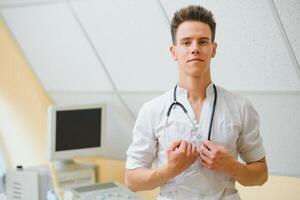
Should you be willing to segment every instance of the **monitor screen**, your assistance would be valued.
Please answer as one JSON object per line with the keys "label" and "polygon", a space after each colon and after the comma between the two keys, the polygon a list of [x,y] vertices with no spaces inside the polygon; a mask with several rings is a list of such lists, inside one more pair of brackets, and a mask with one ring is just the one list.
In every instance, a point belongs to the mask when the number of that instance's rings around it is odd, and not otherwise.
{"label": "monitor screen", "polygon": [[103,141],[105,121],[106,109],[105,104],[87,104],[83,105],[57,105],[49,107],[48,113],[49,147],[49,160],[71,160],[74,158],[82,156],[92,156],[99,155],[103,149]]}
{"label": "monitor screen", "polygon": [[65,111],[58,111],[56,117],[56,145],[55,150],[60,151],[86,148],[97,147],[101,146],[101,107],[96,109],[88,109]]}

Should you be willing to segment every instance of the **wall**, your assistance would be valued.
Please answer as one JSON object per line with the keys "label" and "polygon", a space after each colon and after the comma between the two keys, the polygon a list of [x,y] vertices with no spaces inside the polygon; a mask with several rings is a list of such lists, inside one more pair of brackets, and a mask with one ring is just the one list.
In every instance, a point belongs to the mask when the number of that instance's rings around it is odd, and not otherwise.
{"label": "wall", "polygon": [[52,103],[32,72],[30,66],[29,66],[9,32],[4,25],[3,21],[0,18],[0,134],[1,144],[3,147],[7,161],[11,167],[18,165],[28,166],[46,162],[46,151],[47,147],[46,138],[46,127],[47,123],[46,119],[47,107]]}

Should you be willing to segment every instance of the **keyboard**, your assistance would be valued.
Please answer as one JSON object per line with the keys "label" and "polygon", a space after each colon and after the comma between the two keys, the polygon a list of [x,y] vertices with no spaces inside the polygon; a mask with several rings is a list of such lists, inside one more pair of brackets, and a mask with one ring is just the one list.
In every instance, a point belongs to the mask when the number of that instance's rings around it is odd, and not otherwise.
{"label": "keyboard", "polygon": [[71,190],[73,197],[68,199],[81,200],[143,200],[142,198],[137,195],[137,194],[132,192],[128,189],[118,184],[113,182],[108,182],[110,183],[99,183],[73,188]]}

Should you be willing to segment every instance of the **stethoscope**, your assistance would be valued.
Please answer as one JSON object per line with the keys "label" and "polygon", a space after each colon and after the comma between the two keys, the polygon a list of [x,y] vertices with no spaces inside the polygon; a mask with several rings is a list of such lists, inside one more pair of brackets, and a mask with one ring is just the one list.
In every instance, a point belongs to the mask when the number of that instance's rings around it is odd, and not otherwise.
{"label": "stethoscope", "polygon": [[[172,108],[176,105],[177,105],[181,108],[188,118],[193,125],[193,129],[191,135],[193,132],[197,132],[195,130],[195,125],[193,122],[193,121],[188,114],[187,110],[179,101],[178,103],[176,95],[177,89],[177,83],[173,91],[173,101],[169,107],[168,109],[167,116],[164,127],[163,133],[163,137],[165,145],[165,148],[168,148],[166,140],[166,132],[165,134],[166,127],[168,123],[169,118],[171,114]],[[214,115],[217,99],[217,90],[215,85],[213,83],[214,97],[214,98],[212,110],[210,121],[209,129],[208,134],[208,140],[211,140],[211,133],[213,121]]]}

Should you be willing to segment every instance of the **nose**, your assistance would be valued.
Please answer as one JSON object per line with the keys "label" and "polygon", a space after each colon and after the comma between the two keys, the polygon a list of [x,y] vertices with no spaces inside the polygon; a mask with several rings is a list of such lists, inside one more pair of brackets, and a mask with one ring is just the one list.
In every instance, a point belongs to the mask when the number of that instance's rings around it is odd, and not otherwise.
{"label": "nose", "polygon": [[200,52],[199,53],[199,48],[198,44],[194,44],[192,47],[192,54],[195,55],[199,54]]}
{"label": "nose", "polygon": [[192,50],[192,54],[195,55],[199,54],[199,50],[195,48]]}

